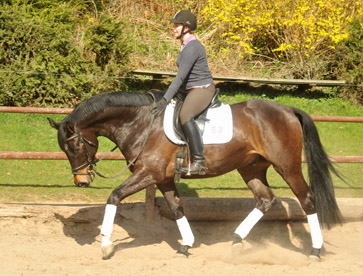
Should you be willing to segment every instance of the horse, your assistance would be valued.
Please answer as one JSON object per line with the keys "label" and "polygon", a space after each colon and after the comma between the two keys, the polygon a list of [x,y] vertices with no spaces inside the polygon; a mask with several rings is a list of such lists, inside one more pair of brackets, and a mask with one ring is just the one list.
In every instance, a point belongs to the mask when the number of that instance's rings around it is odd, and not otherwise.
{"label": "horse", "polygon": [[[205,144],[206,174],[202,176],[182,174],[181,178],[205,178],[218,176],[236,169],[255,197],[256,203],[255,207],[231,235],[232,248],[240,248],[252,228],[263,216],[270,209],[275,205],[277,200],[268,183],[266,176],[267,169],[271,166],[280,174],[297,198],[306,215],[312,240],[312,249],[309,257],[320,261],[320,250],[323,245],[321,227],[329,228],[336,224],[342,224],[342,216],[336,201],[330,173],[339,174],[331,163],[321,143],[317,129],[311,117],[300,109],[261,99],[253,99],[230,105],[233,118],[233,138],[225,144]],[[50,125],[58,130],[58,142],[60,147],[66,154],[71,166],[75,184],[81,187],[87,187],[94,179],[93,166],[98,161],[95,157],[98,147],[98,136],[104,136],[114,142],[124,156],[132,173],[123,183],[112,191],[107,201],[101,229],[102,241],[102,259],[110,259],[114,254],[114,245],[111,240],[116,209],[123,199],[152,185],[156,185],[163,195],[175,218],[182,240],[176,253],[182,256],[189,256],[188,250],[193,246],[194,236],[188,221],[184,214],[183,206],[174,179],[176,163],[175,157],[180,147],[168,140],[163,130],[163,115],[152,115],[151,110],[157,100],[162,97],[163,93],[123,92],[97,94],[79,103],[73,111],[58,124],[48,117]],[[310,186],[305,180],[302,171],[302,152],[303,148],[305,152]]]}

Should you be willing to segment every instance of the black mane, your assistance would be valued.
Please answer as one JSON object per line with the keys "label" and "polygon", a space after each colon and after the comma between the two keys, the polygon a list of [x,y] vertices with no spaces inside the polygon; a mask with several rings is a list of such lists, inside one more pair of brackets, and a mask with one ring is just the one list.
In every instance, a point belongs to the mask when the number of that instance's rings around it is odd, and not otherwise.
{"label": "black mane", "polygon": [[[132,107],[147,106],[152,104],[153,100],[152,96],[148,93],[134,92],[116,92],[112,93],[104,93],[98,94],[89,98],[77,105],[73,112],[68,116],[64,119],[69,122],[75,123],[89,115],[97,113],[102,112],[106,109],[112,107],[123,107],[128,106]],[[158,94],[155,98],[159,98]]]}

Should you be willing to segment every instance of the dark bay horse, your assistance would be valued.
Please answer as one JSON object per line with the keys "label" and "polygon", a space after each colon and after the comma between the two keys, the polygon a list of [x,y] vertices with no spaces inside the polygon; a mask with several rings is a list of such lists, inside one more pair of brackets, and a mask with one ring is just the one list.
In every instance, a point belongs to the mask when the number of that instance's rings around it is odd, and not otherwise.
{"label": "dark bay horse", "polygon": [[[231,141],[225,144],[205,145],[206,164],[208,169],[205,176],[181,176],[185,177],[212,177],[225,174],[236,168],[256,198],[256,207],[242,222],[234,232],[233,246],[238,248],[252,228],[269,209],[276,203],[276,199],[269,186],[266,176],[267,169],[271,165],[284,179],[298,199],[307,216],[312,238],[312,248],[311,257],[319,259],[323,241],[319,222],[326,228],[343,221],[335,199],[330,172],[337,173],[330,162],[321,144],[317,130],[310,116],[299,109],[264,100],[250,100],[231,105],[233,120],[233,136]],[[174,180],[175,157],[179,147],[169,141],[163,131],[163,116],[154,117],[150,112],[155,99],[161,98],[162,94],[117,92],[97,95],[82,102],[59,124],[49,118],[50,125],[58,130],[58,143],[67,156],[71,165],[75,184],[79,186],[87,186],[93,181],[94,175],[92,169],[98,147],[97,136],[105,136],[115,143],[125,157],[133,174],[112,192],[107,202],[101,231],[103,258],[107,259],[113,255],[114,247],[110,239],[113,229],[116,207],[125,198],[155,183],[163,194],[175,217],[183,241],[178,253],[188,256],[188,249],[194,244],[194,237],[187,220],[184,215],[181,201]],[[303,146],[306,154],[310,187],[304,179],[301,166],[301,158]]]}

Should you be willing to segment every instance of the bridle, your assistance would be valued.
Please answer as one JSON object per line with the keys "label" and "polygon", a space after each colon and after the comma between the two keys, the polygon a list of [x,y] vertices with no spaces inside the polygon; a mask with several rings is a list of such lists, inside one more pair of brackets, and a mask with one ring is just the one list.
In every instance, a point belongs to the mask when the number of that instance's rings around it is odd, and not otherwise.
{"label": "bridle", "polygon": [[[68,138],[66,141],[67,142],[77,138],[78,137],[80,138],[83,148],[84,148],[87,161],[83,164],[79,166],[76,168],[72,169],[72,174],[75,175],[87,175],[94,179],[94,174],[96,174],[101,177],[106,178],[114,178],[119,176],[120,174],[117,175],[113,177],[106,177],[96,170],[94,166],[100,161],[104,159],[114,151],[116,150],[118,146],[116,146],[109,152],[98,159],[92,160],[86,144],[88,144],[93,147],[97,147],[97,145],[83,136],[80,132],[75,126],[74,128],[76,134]],[[83,173],[79,172],[81,170],[88,167],[87,173]],[[124,172],[123,170],[121,174]]]}
{"label": "bridle", "polygon": [[[88,175],[92,177],[94,177],[93,171],[94,171],[93,165],[94,165],[100,160],[96,160],[92,161],[90,154],[86,145],[87,144],[88,144],[93,147],[97,147],[97,145],[83,136],[80,132],[75,126],[74,129],[76,134],[66,139],[66,143],[77,138],[80,138],[83,147],[86,155],[86,163],[83,164],[73,169],[72,170],[73,175]],[[87,173],[80,173],[79,171],[85,168],[88,167]]]}
{"label": "bridle", "polygon": [[[107,177],[102,174],[96,170],[94,166],[100,161],[104,159],[115,150],[119,147],[117,145],[109,152],[98,159],[92,160],[86,144],[88,144],[93,147],[97,147],[97,145],[83,136],[75,125],[74,128],[76,134],[66,139],[66,143],[79,137],[85,152],[87,161],[81,165],[76,168],[72,169],[72,175],[86,175],[90,176],[93,180],[95,174],[103,178],[114,178],[118,177],[124,173],[131,166],[135,165],[135,163],[145,146],[151,132],[154,120],[155,120],[155,115],[152,115],[151,123],[149,124],[149,128],[145,139],[141,148],[139,152],[133,160],[119,173],[111,177]],[[153,98],[153,102],[151,106],[151,109],[156,106],[156,101],[155,97],[152,93],[152,90],[147,93]],[[88,169],[85,174],[78,171],[88,167]]]}

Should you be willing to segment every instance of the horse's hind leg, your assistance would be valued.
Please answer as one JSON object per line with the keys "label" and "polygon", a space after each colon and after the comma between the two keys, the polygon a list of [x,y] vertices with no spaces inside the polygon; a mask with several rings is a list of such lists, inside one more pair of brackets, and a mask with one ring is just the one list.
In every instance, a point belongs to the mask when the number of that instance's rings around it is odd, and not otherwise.
{"label": "horse's hind leg", "polygon": [[323,244],[323,239],[319,221],[316,211],[315,204],[315,200],[314,195],[305,180],[301,169],[301,165],[298,160],[294,166],[292,161],[290,164],[285,166],[283,170],[276,166],[274,168],[282,177],[288,184],[293,192],[296,196],[299,201],[302,208],[307,216],[308,224],[311,232],[312,244],[313,248],[311,252],[310,257],[313,261],[315,259],[320,260],[320,250]]}
{"label": "horse's hind leg", "polygon": [[268,166],[267,164],[257,164],[253,167],[250,167],[238,170],[241,175],[253,193],[256,200],[256,206],[237,228],[234,235],[233,244],[234,247],[241,245],[243,239],[247,238],[246,237],[254,226],[272,206],[276,203],[276,199],[273,193],[269,187],[266,177],[266,174]]}
{"label": "horse's hind leg", "polygon": [[166,201],[169,207],[174,215],[178,228],[182,237],[182,244],[177,252],[179,255],[189,257],[188,249],[193,246],[194,240],[194,236],[191,229],[188,221],[184,214],[183,206],[174,182],[171,182],[167,184],[158,184],[157,186],[163,194]]}

